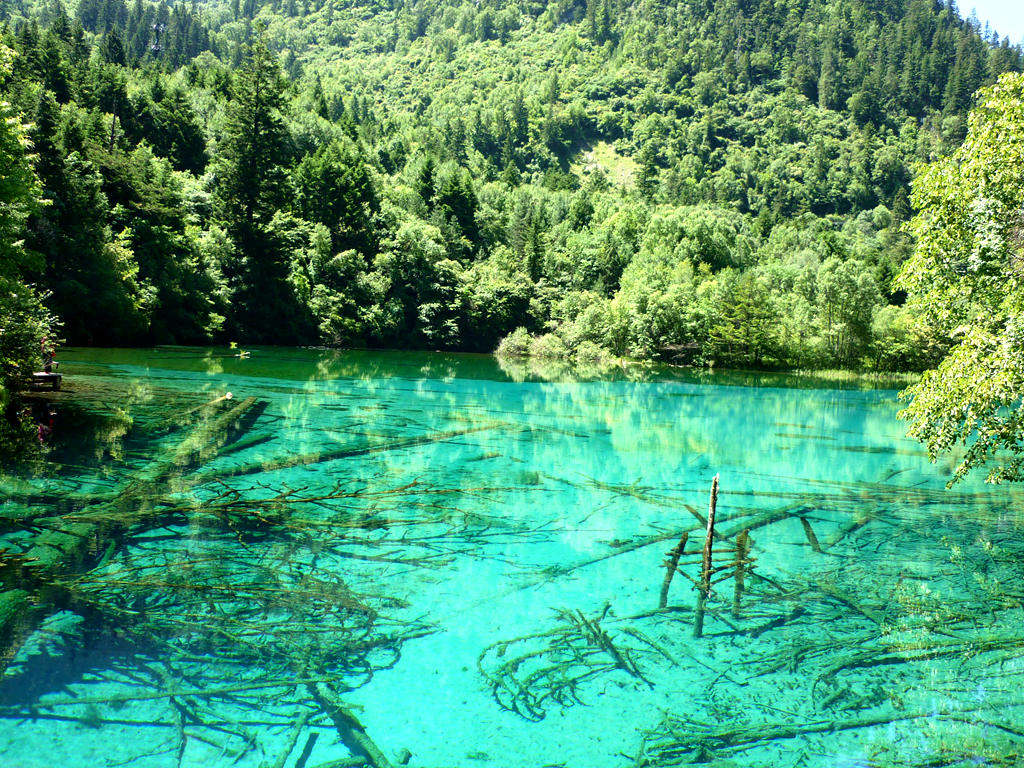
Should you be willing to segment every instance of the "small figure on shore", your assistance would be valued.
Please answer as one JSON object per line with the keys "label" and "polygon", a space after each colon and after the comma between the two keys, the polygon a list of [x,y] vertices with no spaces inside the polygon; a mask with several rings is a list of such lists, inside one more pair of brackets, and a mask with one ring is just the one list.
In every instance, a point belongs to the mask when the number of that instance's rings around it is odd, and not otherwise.
{"label": "small figure on shore", "polygon": [[49,341],[48,337],[44,337],[41,343],[43,366],[43,371],[46,373],[53,373],[53,367],[58,364],[54,362],[55,356],[55,350],[53,346]]}

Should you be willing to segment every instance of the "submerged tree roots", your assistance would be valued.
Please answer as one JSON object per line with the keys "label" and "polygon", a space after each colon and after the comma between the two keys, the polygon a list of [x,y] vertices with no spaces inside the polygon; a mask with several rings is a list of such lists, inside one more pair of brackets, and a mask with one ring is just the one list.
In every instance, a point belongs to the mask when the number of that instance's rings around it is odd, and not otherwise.
{"label": "submerged tree roots", "polygon": [[[2,520],[9,548],[0,554],[0,667],[4,668],[0,717],[156,729],[163,735],[157,750],[181,765],[190,756],[243,758],[259,747],[259,732],[272,727],[281,737],[261,761],[264,768],[319,768],[312,757],[327,740],[341,740],[349,755],[328,765],[392,768],[408,762],[408,753],[380,747],[345,696],[397,661],[404,642],[436,631],[413,608],[416,580],[402,581],[480,554],[491,542],[544,540],[547,533],[468,513],[457,500],[512,488],[437,488],[414,481],[394,487],[381,478],[295,483],[303,468],[442,441],[497,427],[490,422],[420,435],[387,438],[267,460],[246,451],[269,443],[263,402],[221,399],[149,426],[156,445],[129,476],[76,489],[69,503],[61,480],[47,488],[15,483]],[[650,602],[623,612],[609,603],[555,610],[548,627],[491,644],[479,655],[477,667],[497,706],[535,722],[556,710],[672,690],[674,703],[642,733],[631,763],[652,768],[724,760],[769,767],[797,742],[805,754],[823,739],[857,732],[873,765],[907,765],[894,739],[913,731],[946,766],[980,754],[993,766],[1016,764],[1024,699],[1011,694],[1024,669],[1024,591],[1019,587],[1024,548],[1001,508],[975,508],[982,519],[961,520],[946,512],[962,495],[905,487],[903,495],[929,525],[941,518],[945,538],[890,510],[893,489],[885,484],[825,483],[813,491],[745,496],[713,487],[707,513],[653,487],[556,478],[596,492],[680,511],[681,527],[614,544],[608,552],[536,570],[521,588],[541,587],[626,558],[648,564]],[[70,675],[91,681],[88,697],[31,688],[58,654],[75,661]],[[893,580],[869,569],[893,542],[922,554]],[[791,573],[783,547],[801,547],[813,565]],[[965,680],[956,665],[970,665]]]}
{"label": "submerged tree roots", "polygon": [[[637,766],[675,766],[743,756],[738,765],[776,765],[784,754],[792,764],[792,744],[846,732],[869,733],[866,753],[879,765],[910,765],[887,729],[903,725],[926,740],[917,752],[951,756],[928,765],[953,765],[981,754],[992,765],[1011,765],[1020,750],[1024,696],[1014,697],[1005,680],[1024,675],[1024,595],[1019,588],[1024,548],[1012,527],[986,525],[987,534],[978,536],[978,521],[946,521],[970,546],[894,528],[881,488],[848,486],[834,496],[836,511],[856,504],[859,511],[829,531],[807,499],[715,521],[716,486],[709,516],[698,520],[701,527],[657,539],[680,538],[667,555],[657,609],[617,617],[610,606],[591,618],[575,610],[559,610],[549,630],[495,643],[481,654],[478,665],[498,705],[531,720],[542,719],[550,708],[590,703],[616,680],[622,690],[684,683],[680,713],[669,712],[643,736],[633,762]],[[756,566],[761,554],[749,531],[791,520],[821,567],[798,575],[776,566],[770,577]],[[894,534],[902,543],[932,546],[926,561],[937,564],[927,577],[908,573],[894,583],[860,566],[859,559],[892,542]],[[911,490],[923,507],[949,502],[940,493]],[[719,644],[729,645],[732,661],[724,665],[713,651]],[[937,705],[932,687],[944,679],[948,696]],[[966,681],[956,668],[957,659],[975,671]],[[957,586],[941,594],[930,590],[933,581]],[[974,744],[974,753],[955,742],[953,733]],[[824,545],[814,528],[829,536]],[[979,618],[992,629],[979,630]]]}
{"label": "submerged tree roots", "polygon": [[[221,398],[153,430],[161,439],[154,456],[118,488],[84,495],[63,514],[26,505],[6,516],[15,549],[0,551],[0,669],[4,669],[0,717],[75,720],[88,727],[118,724],[168,730],[166,749],[180,764],[188,748],[198,746],[240,756],[256,747],[252,725],[289,727],[287,749],[265,764],[269,768],[294,764],[292,754],[306,738],[299,760],[304,765],[324,727],[334,731],[352,755],[337,764],[391,768],[409,759],[384,753],[341,697],[371,679],[375,671],[395,664],[403,642],[434,630],[411,613],[403,596],[383,593],[380,573],[438,568],[476,550],[493,535],[484,521],[464,518],[444,500],[449,496],[496,489],[430,488],[415,482],[392,488],[375,478],[312,488],[238,481],[260,467],[270,471],[445,440],[481,427],[298,456],[285,460],[222,465],[215,460],[265,442],[266,435],[250,434],[267,403]],[[82,659],[80,673],[110,695],[37,697],[26,692],[48,658],[59,653]],[[96,648],[112,649],[100,668],[87,661]],[[120,714],[138,708],[144,713],[133,720]]]}

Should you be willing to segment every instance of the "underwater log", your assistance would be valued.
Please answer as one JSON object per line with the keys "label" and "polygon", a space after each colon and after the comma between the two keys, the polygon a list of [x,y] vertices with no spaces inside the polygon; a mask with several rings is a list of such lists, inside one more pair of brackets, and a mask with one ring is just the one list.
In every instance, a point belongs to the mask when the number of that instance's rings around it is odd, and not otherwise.
{"label": "underwater log", "polygon": [[743,593],[745,585],[745,577],[751,545],[749,531],[743,529],[737,537],[736,546],[736,555],[734,577],[734,583],[733,616],[739,618]]}
{"label": "underwater log", "polygon": [[820,579],[815,584],[820,592],[847,606],[855,612],[863,616],[881,627],[884,626],[884,617],[879,611],[862,604],[852,596],[841,590],[833,583]]}
{"label": "underwater log", "polygon": [[697,607],[695,614],[694,637],[702,637],[706,602],[710,593],[712,570],[712,549],[715,533],[715,523],[719,483],[719,476],[717,473],[713,479],[711,488],[706,536],[702,554],[702,567]]}
{"label": "underwater log", "polygon": [[270,768],[285,768],[289,756],[294,749],[299,740],[300,736],[312,714],[311,712],[305,712],[295,723],[289,733],[285,742],[285,745],[277,759]]}
{"label": "underwater log", "polygon": [[326,685],[311,680],[305,686],[314,700],[334,724],[340,739],[356,757],[363,757],[372,768],[397,768],[369,736],[362,725],[353,713],[342,705],[333,695]]}
{"label": "underwater log", "polygon": [[849,535],[855,532],[873,520],[879,514],[877,509],[859,510],[850,522],[835,532],[826,545],[827,550],[833,548]]}
{"label": "underwater log", "polygon": [[[195,461],[213,458],[220,448],[238,434],[240,428],[251,426],[252,413],[262,410],[260,401],[250,397],[232,406],[216,417],[197,425],[183,440],[159,455],[135,474],[135,478],[110,500],[84,507],[71,521],[58,517],[38,520],[49,529],[33,539],[32,545],[19,560],[18,567],[6,569],[4,579],[7,590],[0,594],[0,640],[3,653],[0,657],[0,673],[6,668],[30,629],[51,607],[64,607],[70,600],[67,590],[55,585],[55,577],[82,570],[96,561],[125,530],[160,515],[152,499],[165,489],[170,493],[175,478]],[[32,601],[19,594],[32,592]]]}
{"label": "underwater log", "polygon": [[809,520],[805,517],[801,515],[800,520],[806,537],[813,551],[820,554],[822,550],[819,542]]}
{"label": "underwater log", "polygon": [[808,508],[805,502],[799,502],[768,510],[761,514],[752,518],[739,520],[730,527],[720,529],[716,534],[718,540],[729,540],[744,530],[751,531],[806,512]]}
{"label": "underwater log", "polygon": [[661,588],[659,603],[659,608],[664,609],[667,605],[667,598],[671,582],[678,568],[679,561],[684,552],[689,533],[688,531],[684,531],[675,548],[671,550],[667,553],[668,557],[664,564],[666,572]]}
{"label": "underwater log", "polygon": [[317,464],[337,460],[414,447],[444,441],[474,433],[496,429],[505,426],[505,422],[495,422],[469,428],[436,432],[413,437],[386,441],[362,447],[349,447],[325,450],[273,460],[260,460],[207,474],[198,475],[191,480],[198,485],[210,481]]}
{"label": "underwater log", "polygon": [[[779,724],[761,723],[745,726],[730,726],[716,730],[682,728],[678,731],[670,725],[665,740],[649,753],[657,757],[652,764],[661,765],[678,765],[694,762],[693,757],[700,754],[712,758],[743,751],[756,746],[809,734],[826,733],[874,727],[918,719],[946,716],[950,713],[934,707],[918,711],[874,715],[844,720],[827,720]],[[992,709],[992,705],[985,705],[973,711]],[[678,722],[681,727],[684,723],[680,718]]]}

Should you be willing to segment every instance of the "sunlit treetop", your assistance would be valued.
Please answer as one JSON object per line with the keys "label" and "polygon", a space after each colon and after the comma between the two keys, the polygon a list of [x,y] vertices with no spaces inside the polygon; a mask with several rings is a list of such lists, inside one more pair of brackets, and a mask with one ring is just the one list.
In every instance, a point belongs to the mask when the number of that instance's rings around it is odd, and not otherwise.
{"label": "sunlit treetop", "polygon": [[914,182],[912,203],[919,212],[909,225],[918,243],[897,281],[914,303],[953,337],[954,345],[942,363],[907,392],[912,399],[904,414],[911,422],[910,434],[925,442],[933,456],[963,444],[967,448],[952,483],[976,468],[987,467],[989,481],[1024,480],[1024,177],[1024,75],[1007,74],[979,94],[964,144],[951,156],[926,166]]}

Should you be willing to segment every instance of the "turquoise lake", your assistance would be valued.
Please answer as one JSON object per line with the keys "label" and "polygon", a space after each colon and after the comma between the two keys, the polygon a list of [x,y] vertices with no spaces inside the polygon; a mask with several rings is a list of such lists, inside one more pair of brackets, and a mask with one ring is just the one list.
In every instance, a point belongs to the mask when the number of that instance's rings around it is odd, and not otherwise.
{"label": "turquoise lake", "polygon": [[[0,756],[9,768],[66,766],[332,768],[365,764],[438,768],[603,768],[639,766],[1008,766],[1024,764],[1024,555],[1022,490],[970,480],[946,490],[956,457],[930,464],[922,446],[905,437],[896,390],[782,375],[690,373],[662,368],[588,371],[498,361],[487,356],[256,348],[240,359],[234,350],[166,347],[153,350],[67,349],[60,356],[65,388],[35,402],[45,453],[0,475],[0,606],[19,606],[7,625],[0,690]],[[710,490],[715,474],[721,480],[703,632],[694,636]],[[688,539],[662,604],[666,558],[685,532]]]}

